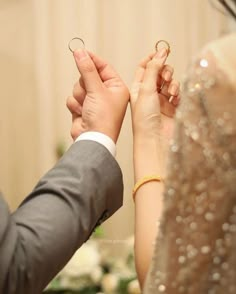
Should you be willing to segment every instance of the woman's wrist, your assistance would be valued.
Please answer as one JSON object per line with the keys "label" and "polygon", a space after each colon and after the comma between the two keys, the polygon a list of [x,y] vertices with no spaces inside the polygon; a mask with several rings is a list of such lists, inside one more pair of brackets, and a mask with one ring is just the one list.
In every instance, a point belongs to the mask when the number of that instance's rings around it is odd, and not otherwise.
{"label": "woman's wrist", "polygon": [[139,141],[140,140],[150,141],[155,140],[160,137],[160,128],[151,128],[153,129],[140,127],[138,128],[133,129],[133,135],[134,141],[137,140]]}
{"label": "woman's wrist", "polygon": [[157,138],[153,138],[137,137],[139,138],[134,138],[133,146],[133,150],[134,158],[137,160],[156,161],[157,161],[164,156],[163,150],[163,142]]}
{"label": "woman's wrist", "polygon": [[164,177],[165,165],[166,160],[165,159],[166,153],[163,149],[161,145],[162,145],[157,138],[146,138],[141,136],[134,138],[134,153],[133,151],[134,157],[134,169],[135,181],[139,180],[146,176],[155,174],[161,176],[159,177]]}
{"label": "woman's wrist", "polygon": [[158,174],[161,178],[163,175],[163,169],[162,158],[161,154],[157,152],[157,148],[154,146],[147,146],[143,145],[138,147],[140,148],[134,149],[134,169],[135,181],[137,181],[146,176],[151,175]]}

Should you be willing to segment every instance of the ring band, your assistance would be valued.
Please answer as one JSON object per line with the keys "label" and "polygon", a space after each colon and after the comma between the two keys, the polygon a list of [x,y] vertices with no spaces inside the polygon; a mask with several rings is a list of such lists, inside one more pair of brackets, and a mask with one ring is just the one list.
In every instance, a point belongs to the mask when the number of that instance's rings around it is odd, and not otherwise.
{"label": "ring band", "polygon": [[83,47],[84,48],[85,48],[85,44],[83,40],[83,39],[76,37],[74,38],[72,38],[68,44],[68,47],[71,52],[72,52],[73,54],[76,49],[73,50],[71,46],[74,40],[78,40],[82,43]]}
{"label": "ring band", "polygon": [[164,43],[167,47],[166,50],[167,48],[167,54],[169,55],[171,51],[170,49],[170,45],[167,41],[163,40],[160,40],[156,43],[155,48],[157,52],[158,50],[158,46],[159,48],[160,43]]}

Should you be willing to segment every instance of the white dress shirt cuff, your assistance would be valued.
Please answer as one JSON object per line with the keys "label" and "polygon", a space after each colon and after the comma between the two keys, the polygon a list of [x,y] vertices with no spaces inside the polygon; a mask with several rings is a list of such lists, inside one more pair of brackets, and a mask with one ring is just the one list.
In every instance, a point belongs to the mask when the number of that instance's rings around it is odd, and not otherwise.
{"label": "white dress shirt cuff", "polygon": [[99,132],[94,132],[90,131],[88,132],[82,133],[82,134],[78,136],[78,137],[75,141],[75,143],[79,141],[85,140],[89,140],[97,142],[101,144],[108,149],[108,150],[112,155],[114,158],[116,155],[116,146],[112,139],[108,136],[104,134]]}

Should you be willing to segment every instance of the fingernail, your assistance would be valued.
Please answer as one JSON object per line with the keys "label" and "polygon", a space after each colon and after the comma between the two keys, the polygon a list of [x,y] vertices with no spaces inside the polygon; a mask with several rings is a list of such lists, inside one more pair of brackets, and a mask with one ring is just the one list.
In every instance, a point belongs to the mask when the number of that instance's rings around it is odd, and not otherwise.
{"label": "fingernail", "polygon": [[163,77],[166,81],[170,81],[171,79],[171,72],[170,71],[166,71],[163,76]]}
{"label": "fingernail", "polygon": [[169,99],[170,104],[174,99],[174,96],[171,96]]}
{"label": "fingernail", "polygon": [[75,51],[74,52],[74,57],[75,57],[77,61],[79,61],[87,57],[88,55],[87,51],[83,49],[79,49]]}
{"label": "fingernail", "polygon": [[176,85],[171,85],[170,90],[169,88],[169,93],[174,96],[177,96],[178,94],[178,86]]}
{"label": "fingernail", "polygon": [[161,48],[163,49],[158,50],[155,56],[155,58],[163,58],[167,56],[167,52],[166,48]]}
{"label": "fingernail", "polygon": [[177,97],[175,97],[172,102],[173,105],[176,106],[179,104],[179,99],[178,101]]}

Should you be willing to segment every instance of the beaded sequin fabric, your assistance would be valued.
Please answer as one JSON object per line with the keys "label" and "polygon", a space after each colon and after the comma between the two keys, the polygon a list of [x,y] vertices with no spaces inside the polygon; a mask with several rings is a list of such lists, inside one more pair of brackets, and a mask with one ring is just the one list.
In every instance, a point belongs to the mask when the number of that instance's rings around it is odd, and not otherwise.
{"label": "beaded sequin fabric", "polygon": [[164,199],[164,210],[155,246],[153,259],[144,290],[145,294],[163,293],[174,294],[236,294],[236,52],[234,62],[227,57],[224,48],[231,44],[231,50],[236,51],[236,36],[230,36],[208,46],[190,68],[185,81],[182,98],[182,103],[176,115],[176,126],[174,139],[171,143],[171,153],[168,168]]}

